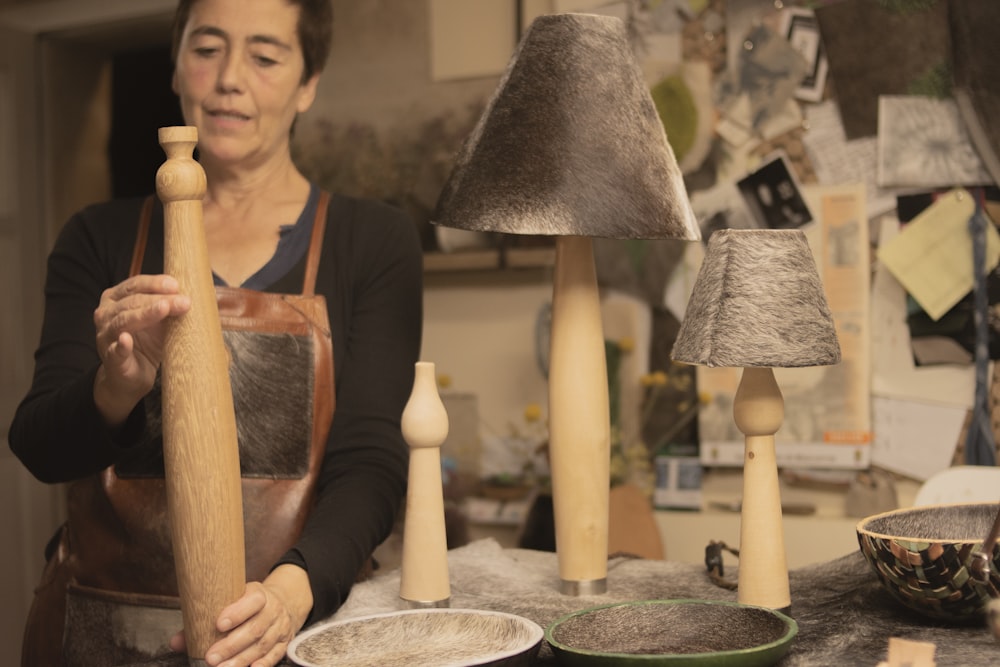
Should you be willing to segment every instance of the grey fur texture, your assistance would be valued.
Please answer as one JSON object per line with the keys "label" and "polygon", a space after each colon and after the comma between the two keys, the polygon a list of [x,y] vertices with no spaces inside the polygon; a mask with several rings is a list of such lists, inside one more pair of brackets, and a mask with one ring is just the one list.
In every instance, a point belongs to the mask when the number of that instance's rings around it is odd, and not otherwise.
{"label": "grey fur texture", "polygon": [[536,18],[516,50],[491,100],[457,157],[455,166],[441,193],[432,221],[436,224],[468,230],[543,235],[573,235],[615,238],[700,238],[699,228],[685,191],[683,179],[651,97],[629,43],[623,22],[617,18],[582,14],[554,14]]}
{"label": "grey fur texture", "polygon": [[308,469],[312,433],[313,387],[312,365],[313,361],[312,339],[308,336],[298,336],[287,334],[269,334],[241,331],[228,331],[224,333],[231,359],[230,372],[240,447],[241,472],[244,477],[284,478],[295,479],[303,477]]}
{"label": "grey fur texture", "polygon": [[380,667],[452,667],[476,665],[530,665],[542,642],[542,627],[524,618],[504,613],[451,609],[409,610],[332,623],[303,634],[290,644],[288,653],[303,664],[345,667],[365,667],[376,664]]}
{"label": "grey fur texture", "polygon": [[801,230],[753,229],[723,229],[713,233],[708,242],[706,255],[695,284],[672,353],[674,361],[718,367],[795,367],[839,364],[841,353],[832,318],[809,246]]}
{"label": "grey fur texture", "polygon": [[[899,637],[936,643],[936,664],[952,667],[992,664],[1000,655],[1000,643],[984,624],[954,625],[934,622],[912,613],[896,602],[880,584],[859,550],[845,555],[832,554],[830,561],[790,571],[791,613],[800,628],[787,655],[778,663],[778,667],[808,667],[873,666],[886,659],[889,637]],[[555,553],[517,549],[504,549],[490,538],[448,552],[453,608],[489,609],[522,615],[546,628],[558,618],[575,611],[621,601],[663,599],[736,600],[737,593],[714,585],[701,565],[623,557],[609,558],[607,594],[577,597],[559,594],[558,568]],[[393,570],[355,586],[344,607],[333,618],[339,620],[399,609],[399,570]],[[559,664],[545,641],[533,665]],[[737,559],[725,571],[726,580],[737,581]],[[380,664],[375,655],[372,664]]]}
{"label": "grey fur texture", "polygon": [[[692,600],[644,601],[622,603],[597,608],[585,613],[567,616],[549,628],[547,638],[555,650],[577,651],[582,650],[633,655],[687,654],[758,650],[780,640],[784,646],[774,648],[774,653],[783,654],[798,628],[793,622],[769,610],[718,601]],[[712,632],[712,628],[725,630]]]}
{"label": "grey fur texture", "polygon": [[1000,78],[996,74],[996,64],[1000,59],[1000,45],[996,38],[996,28],[1000,23],[1000,4],[992,0],[949,0],[948,4],[955,88],[954,94],[967,129],[981,160],[996,184],[1000,184]]}
{"label": "grey fur texture", "polygon": [[[996,663],[1000,655],[1000,639],[994,637],[986,623],[958,625],[932,621],[903,608],[878,581],[859,550],[846,555],[831,555],[831,560],[790,571],[791,613],[800,628],[788,653],[776,667],[873,667],[886,659],[890,636],[936,644],[935,662],[943,667],[975,667]],[[712,583],[703,567],[685,563],[622,557],[609,558],[607,594],[577,597],[560,594],[555,553],[520,549],[504,549],[493,539],[483,539],[448,552],[452,608],[495,610],[520,615],[545,627],[569,613],[593,607],[632,600],[684,599],[736,601],[737,593]],[[332,620],[341,620],[400,610],[399,587],[400,573],[397,568],[355,586],[346,602]],[[185,657],[175,654],[140,664],[144,667],[189,667]],[[533,665],[559,665],[549,645],[544,640]],[[737,563],[726,569],[726,580],[738,581]],[[371,665],[383,665],[377,652],[372,652]]]}
{"label": "grey fur texture", "polygon": [[[306,336],[227,330],[222,333],[230,359],[229,368],[237,426],[240,455],[241,475],[248,478],[301,479],[308,470],[311,439],[313,401],[312,340]],[[147,425],[141,444],[129,460],[115,466],[117,474],[123,477],[163,477],[161,387],[159,375],[145,402]]]}

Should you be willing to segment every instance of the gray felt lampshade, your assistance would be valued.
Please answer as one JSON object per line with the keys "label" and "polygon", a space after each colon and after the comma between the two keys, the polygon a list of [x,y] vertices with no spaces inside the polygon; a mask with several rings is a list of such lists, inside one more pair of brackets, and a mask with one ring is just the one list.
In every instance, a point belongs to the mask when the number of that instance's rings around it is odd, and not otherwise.
{"label": "gray felt lampshade", "polygon": [[700,239],[700,232],[685,190],[682,176],[620,18],[584,14],[552,14],[535,18],[518,46],[491,100],[459,153],[452,172],[441,193],[431,222],[467,230],[538,235],[571,235],[614,238],[663,238]]}
{"label": "gray felt lampshade", "polygon": [[672,352],[674,361],[717,367],[799,367],[837,364],[842,357],[832,317],[810,248],[801,230],[753,229],[748,230],[722,229],[712,234]]}

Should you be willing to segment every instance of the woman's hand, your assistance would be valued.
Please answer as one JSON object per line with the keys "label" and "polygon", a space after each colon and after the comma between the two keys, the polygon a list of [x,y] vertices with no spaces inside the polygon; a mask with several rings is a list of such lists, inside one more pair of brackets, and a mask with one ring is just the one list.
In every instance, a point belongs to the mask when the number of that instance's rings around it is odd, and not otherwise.
{"label": "woman's hand", "polygon": [[[206,650],[205,662],[213,667],[274,667],[284,658],[289,642],[302,627],[312,607],[312,594],[306,572],[298,566],[285,564],[276,568],[262,583],[252,582],[248,583],[244,594],[239,600],[223,609],[217,620],[217,629],[226,635]],[[185,651],[183,633],[178,633],[171,641],[171,648],[176,651]]]}
{"label": "woman's hand", "polygon": [[179,284],[173,277],[165,275],[140,275],[131,277],[103,292],[100,303],[94,314],[97,350],[102,362],[95,381],[94,396],[97,407],[109,425],[116,426],[124,422],[131,410],[152,388],[162,358],[166,318],[187,313],[191,304],[189,296],[179,294]]}

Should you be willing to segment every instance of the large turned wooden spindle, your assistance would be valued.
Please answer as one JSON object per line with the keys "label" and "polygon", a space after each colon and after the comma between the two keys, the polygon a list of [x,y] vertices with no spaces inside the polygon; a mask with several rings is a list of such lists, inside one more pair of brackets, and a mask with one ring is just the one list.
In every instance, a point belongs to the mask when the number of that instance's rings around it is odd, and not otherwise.
{"label": "large turned wooden spindle", "polygon": [[416,362],[413,388],[401,418],[402,433],[410,448],[409,472],[404,525],[401,571],[400,598],[411,608],[449,607],[450,603],[450,590],[442,480],[440,448],[448,434],[449,426],[448,416],[437,389],[435,366],[432,362]]}
{"label": "large turned wooden spindle", "polygon": [[790,607],[790,590],[784,541],[780,492],[775,446],[775,434],[783,423],[784,409],[783,399],[771,368],[761,367],[745,367],[734,400],[734,421],[745,437],[744,475],[740,535],[738,581],[738,602],[787,611]]}
{"label": "large turned wooden spindle", "polygon": [[235,416],[227,360],[203,226],[202,201],[206,191],[206,175],[193,156],[198,131],[193,127],[168,127],[159,129],[159,141],[168,157],[156,174],[157,192],[164,206],[164,271],[178,280],[181,292],[191,297],[191,311],[168,324],[162,367],[163,446],[168,510],[188,654],[192,665],[204,665],[205,652],[219,637],[215,624],[221,609],[241,597],[246,584],[241,480]]}
{"label": "large turned wooden spindle", "polygon": [[561,591],[569,596],[606,593],[610,472],[610,415],[605,344],[592,242],[588,237],[561,236],[557,238],[551,321],[549,380],[550,461],[557,554]]}

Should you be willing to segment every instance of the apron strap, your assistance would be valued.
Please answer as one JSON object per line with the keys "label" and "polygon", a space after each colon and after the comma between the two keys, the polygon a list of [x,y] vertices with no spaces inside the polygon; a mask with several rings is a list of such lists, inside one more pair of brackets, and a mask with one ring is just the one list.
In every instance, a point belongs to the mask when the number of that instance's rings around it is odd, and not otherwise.
{"label": "apron strap", "polygon": [[[329,193],[324,190],[320,194],[314,219],[303,284],[303,296],[311,296],[315,295],[315,286],[326,224],[327,211],[330,197]],[[134,276],[140,273],[148,235],[153,205],[153,196],[151,195],[144,200],[140,215],[138,231],[130,266],[129,277]]]}
{"label": "apron strap", "polygon": [[142,262],[147,241],[150,221],[153,204],[153,196],[151,195],[144,200],[140,215],[139,227],[131,261],[129,275],[131,277],[141,273]]}
{"label": "apron strap", "polygon": [[330,197],[328,191],[321,191],[314,219],[303,284],[303,296],[311,296],[315,295],[315,286],[326,224],[327,210]]}

